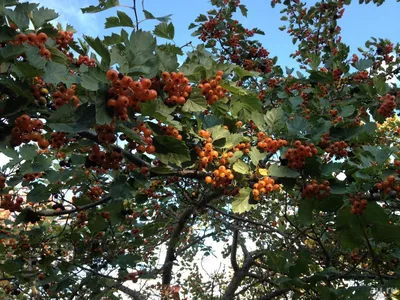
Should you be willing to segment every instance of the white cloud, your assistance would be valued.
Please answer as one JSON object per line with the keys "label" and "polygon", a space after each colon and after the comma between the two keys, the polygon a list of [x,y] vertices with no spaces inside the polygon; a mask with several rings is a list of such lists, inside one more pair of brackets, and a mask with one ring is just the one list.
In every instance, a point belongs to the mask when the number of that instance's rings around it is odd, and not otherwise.
{"label": "white cloud", "polygon": [[48,0],[33,0],[41,5],[38,6],[53,9],[61,16],[52,23],[61,23],[65,29],[67,23],[73,26],[77,30],[79,34],[83,34],[91,36],[98,36],[101,32],[103,28],[103,20],[96,18],[96,14],[82,14],[81,8],[89,5],[88,1],[66,0],[62,1]]}

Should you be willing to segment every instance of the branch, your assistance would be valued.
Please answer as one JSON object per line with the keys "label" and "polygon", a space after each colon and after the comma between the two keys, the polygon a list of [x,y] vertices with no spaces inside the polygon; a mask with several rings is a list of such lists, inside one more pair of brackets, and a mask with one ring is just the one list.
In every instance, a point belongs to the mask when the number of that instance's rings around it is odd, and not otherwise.
{"label": "branch", "polygon": [[116,288],[117,289],[122,292],[130,296],[130,299],[135,300],[144,300],[148,299],[147,297],[139,292],[133,290],[123,285],[117,285]]}
{"label": "branch", "polygon": [[235,273],[239,271],[239,267],[237,261],[236,254],[237,256],[237,249],[239,234],[239,230],[237,229],[235,229],[233,233],[232,243],[231,248],[231,254],[230,259],[232,267]]}
{"label": "branch", "polygon": [[136,4],[136,0],[133,0],[133,9],[135,17],[136,27],[136,31],[140,30],[139,29],[139,22],[138,17]]}
{"label": "branch", "polygon": [[[113,150],[120,151],[124,156],[127,159],[131,162],[140,167],[151,167],[150,163],[147,162],[138,157],[130,152],[119,147],[115,145],[110,145],[110,146]],[[79,135],[84,138],[91,140],[97,143],[97,144],[101,144],[96,134],[90,132],[84,131],[85,132],[80,132]]]}
{"label": "branch", "polygon": [[255,221],[247,219],[246,219],[242,217],[231,214],[219,209],[211,205],[205,205],[212,210],[217,212],[232,219],[243,222],[248,223],[266,228],[270,231],[273,232],[280,234],[282,236],[286,237],[286,235],[277,229],[269,225]]}
{"label": "branch", "polygon": [[365,227],[359,215],[358,217],[362,227],[363,233],[364,236],[367,243],[368,248],[372,257],[375,268],[380,280],[381,284],[385,284],[384,283],[381,273],[380,273],[378,261],[375,253],[370,243],[369,238],[365,229]]}
{"label": "branch", "polygon": [[[170,176],[174,175],[187,178],[197,178],[201,179],[211,175],[213,172],[206,172],[195,170],[176,170],[170,173],[165,174],[161,174],[155,173],[150,171],[150,177]],[[149,163],[128,151],[116,145],[107,145],[115,151],[121,152],[126,159],[131,162],[140,167],[146,167],[150,168],[152,163]],[[102,144],[98,139],[97,135],[87,131],[78,133],[82,137],[91,140],[101,145]]]}
{"label": "branch", "polygon": [[236,291],[239,287],[242,281],[246,275],[253,264],[255,259],[254,257],[250,256],[245,259],[245,260],[242,266],[239,270],[235,272],[233,277],[231,281],[226,289],[224,294],[222,298],[220,299],[225,300],[230,300],[234,299],[234,296]]}
{"label": "branch", "polygon": [[59,211],[47,211],[33,212],[38,216],[58,216],[70,214],[81,211],[89,209],[105,203],[113,199],[112,198],[111,196],[107,196],[102,199],[96,202],[95,202],[85,205],[77,207],[75,209]]}
{"label": "branch", "polygon": [[192,215],[196,210],[196,209],[204,207],[205,205],[215,197],[221,195],[217,191],[208,196],[204,196],[196,205],[188,207],[180,216],[169,241],[165,258],[164,263],[165,268],[163,268],[162,281],[162,285],[169,285],[172,279],[173,262],[176,258],[176,247],[179,242],[179,238],[184,228],[186,223]]}
{"label": "branch", "polygon": [[277,290],[268,294],[265,295],[257,299],[260,300],[269,300],[279,296],[283,295],[287,293],[292,289],[290,288],[282,288],[284,289]]}

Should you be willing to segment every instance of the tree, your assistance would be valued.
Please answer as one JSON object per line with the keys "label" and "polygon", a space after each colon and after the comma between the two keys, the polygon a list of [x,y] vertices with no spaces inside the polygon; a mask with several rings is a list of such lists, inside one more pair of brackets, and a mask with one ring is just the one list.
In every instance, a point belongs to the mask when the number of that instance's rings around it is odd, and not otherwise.
{"label": "tree", "polygon": [[[281,6],[283,27],[299,48],[293,55],[301,71],[283,70],[254,36],[263,33],[260,29],[246,29],[234,18],[237,13],[247,16],[247,8],[238,0],[212,0],[213,10],[199,16],[189,27],[202,43],[187,53],[183,65],[177,61],[191,43],[179,47],[172,43],[162,43],[159,38],[173,41],[175,29],[168,16],[157,17],[133,3],[133,7],[122,7],[117,0],[105,0],[81,10],[85,13],[95,13],[117,7],[116,16],[107,18],[105,28],[122,28],[103,39],[86,36],[76,39],[73,27],[52,26],[58,13],[33,3],[6,0],[1,3],[0,144],[2,154],[7,158],[0,169],[1,221],[0,226],[1,294],[8,299],[118,299],[124,293],[131,299],[179,299],[184,296],[196,299],[366,299],[383,292],[387,298],[394,297],[400,281],[400,176],[399,121],[396,112],[400,98],[396,84],[387,84],[399,75],[400,47],[387,40],[372,38],[356,54],[341,40],[339,22],[350,0],[320,0],[310,7],[299,1],[275,0],[270,4]],[[223,254],[231,262],[231,269],[205,278],[192,258],[200,253],[207,254],[217,250],[203,243],[208,239],[225,244]],[[140,24],[149,18],[159,21],[152,32],[141,31]],[[157,265],[162,246],[162,265]],[[384,0],[373,0],[379,6]]]}

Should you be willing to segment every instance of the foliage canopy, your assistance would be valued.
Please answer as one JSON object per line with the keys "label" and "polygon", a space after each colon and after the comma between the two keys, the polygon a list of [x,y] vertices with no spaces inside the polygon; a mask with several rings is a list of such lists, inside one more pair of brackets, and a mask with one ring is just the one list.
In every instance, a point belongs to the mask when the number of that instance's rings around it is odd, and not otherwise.
{"label": "foliage canopy", "polygon": [[[158,17],[136,5],[124,7],[116,0],[99,0],[99,4],[83,8],[83,13],[94,13],[115,8],[115,16],[105,19],[105,28],[116,28],[112,34],[103,38],[86,36],[77,39],[74,27],[53,26],[58,13],[33,3],[4,0],[0,2],[0,149],[6,160],[0,168],[1,221],[0,226],[0,292],[6,299],[119,299],[122,291],[132,299],[286,299],[367,299],[380,291],[393,298],[400,283],[400,152],[399,145],[400,121],[396,114],[400,95],[395,82],[400,70],[400,46],[384,39],[372,38],[356,53],[341,40],[340,20],[351,0],[321,0],[309,6],[297,0],[273,0],[271,5],[281,7],[283,27],[299,49],[292,55],[302,71],[284,70],[255,37],[263,32],[258,28],[246,29],[235,18],[236,13],[247,17],[247,7],[238,0],[211,0],[214,9],[200,15],[188,28],[203,42],[186,53],[191,43],[179,47],[174,43],[175,29],[169,15]],[[206,239],[223,246],[223,254],[230,262],[230,268],[206,277],[193,257],[218,251],[217,247],[207,246]],[[151,19],[159,21],[152,32],[140,30],[140,23]],[[385,0],[359,1],[381,5]],[[177,62],[184,55],[184,64]]]}

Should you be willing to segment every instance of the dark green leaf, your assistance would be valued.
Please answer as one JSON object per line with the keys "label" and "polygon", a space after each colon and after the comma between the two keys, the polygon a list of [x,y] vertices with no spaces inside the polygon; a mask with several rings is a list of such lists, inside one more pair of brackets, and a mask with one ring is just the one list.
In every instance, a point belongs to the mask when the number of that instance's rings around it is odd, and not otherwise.
{"label": "dark green leaf", "polygon": [[95,13],[106,10],[108,9],[119,5],[119,1],[117,0],[99,0],[99,5],[95,6],[91,5],[91,6],[84,8],[81,9],[83,13]]}
{"label": "dark green leaf", "polygon": [[172,40],[174,39],[175,31],[173,24],[171,23],[162,22],[155,27],[154,31],[154,35],[158,36],[159,37]]}

